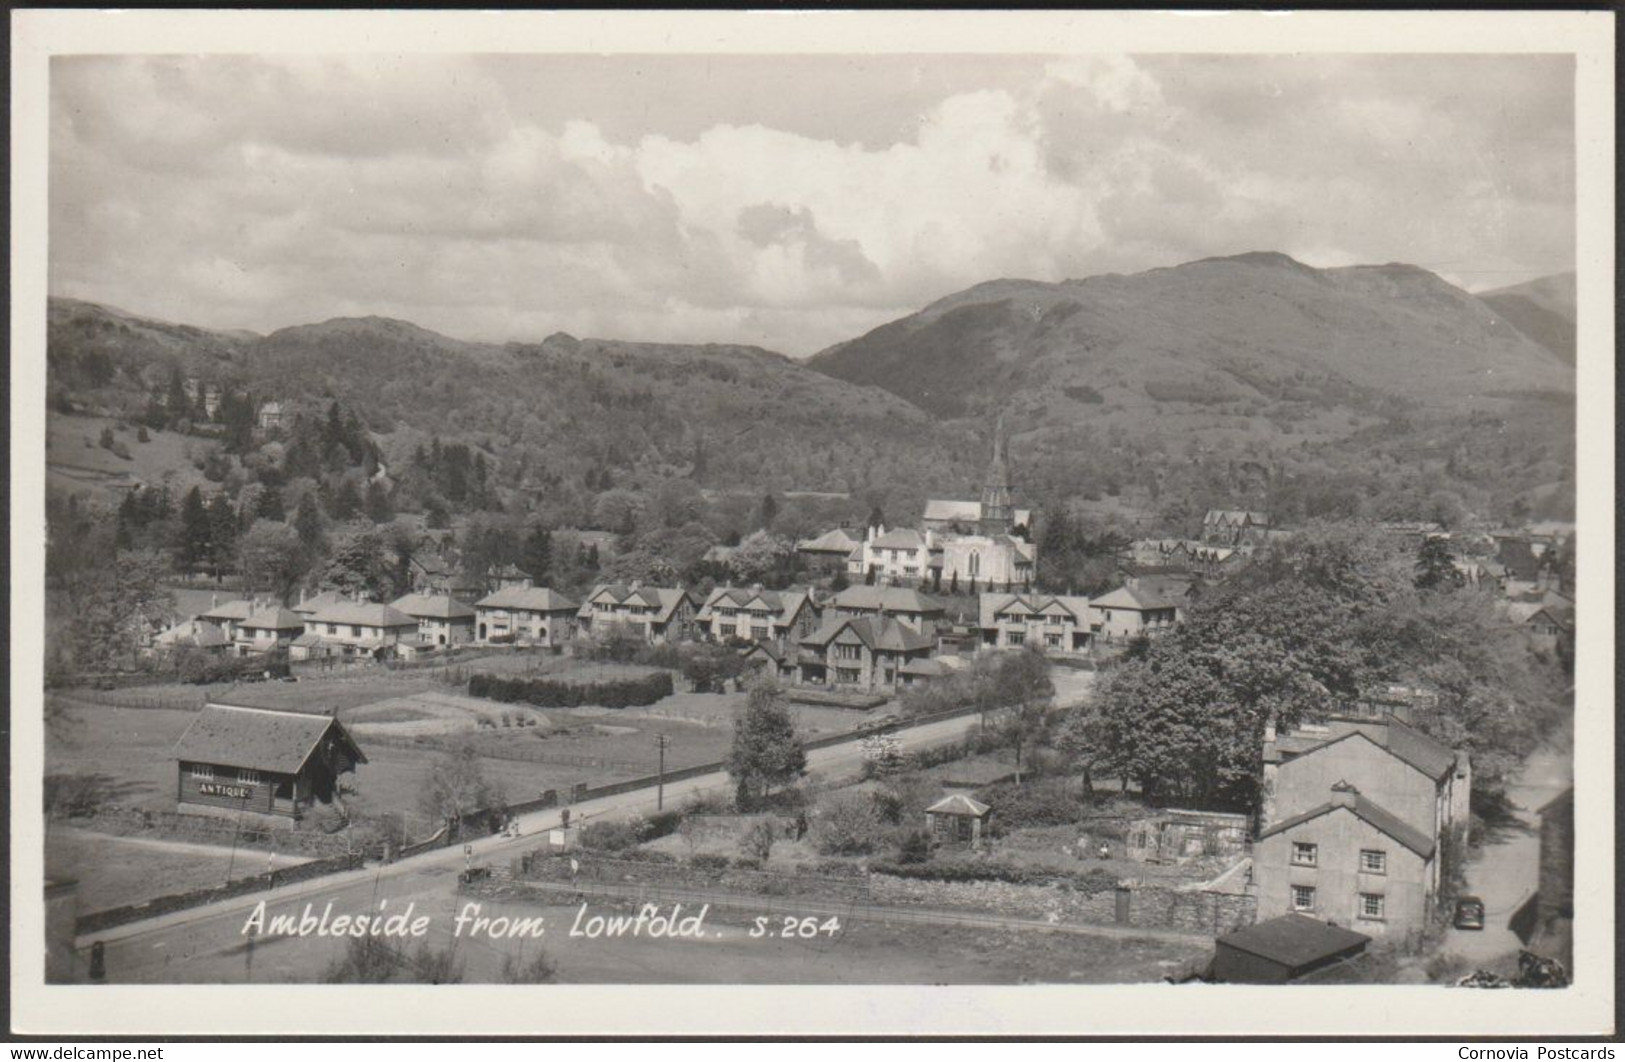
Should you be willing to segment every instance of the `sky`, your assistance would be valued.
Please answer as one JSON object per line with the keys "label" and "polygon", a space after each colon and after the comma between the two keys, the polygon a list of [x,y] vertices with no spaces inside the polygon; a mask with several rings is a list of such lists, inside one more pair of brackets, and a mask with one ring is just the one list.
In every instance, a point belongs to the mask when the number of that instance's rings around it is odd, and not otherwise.
{"label": "sky", "polygon": [[389,315],[467,340],[536,340],[551,334],[668,342],[748,343],[803,357],[980,282],[1009,276],[1048,281],[1169,266],[1207,256],[1273,249],[1320,267],[1399,261],[1423,266],[1470,290],[1484,290],[1575,268],[1573,60],[1566,56],[587,56],[57,56],[51,69],[50,291],[168,320],[261,332],[340,316]]}

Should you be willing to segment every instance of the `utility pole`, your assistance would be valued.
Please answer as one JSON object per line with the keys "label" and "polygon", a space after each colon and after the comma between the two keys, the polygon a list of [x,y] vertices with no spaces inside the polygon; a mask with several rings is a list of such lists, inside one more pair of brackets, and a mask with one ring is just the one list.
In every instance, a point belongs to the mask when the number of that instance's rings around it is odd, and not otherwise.
{"label": "utility pole", "polygon": [[665,752],[669,742],[668,737],[663,733],[659,733],[656,738],[659,760],[657,779],[657,810],[663,810],[664,764]]}

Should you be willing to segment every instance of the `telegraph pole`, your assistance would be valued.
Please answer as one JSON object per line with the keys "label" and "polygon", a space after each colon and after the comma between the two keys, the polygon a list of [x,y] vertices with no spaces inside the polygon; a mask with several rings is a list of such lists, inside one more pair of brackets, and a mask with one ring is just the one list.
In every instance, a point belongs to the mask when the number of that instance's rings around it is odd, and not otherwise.
{"label": "telegraph pole", "polygon": [[663,733],[659,733],[656,738],[659,760],[657,779],[657,810],[663,810],[664,763],[665,752],[669,742],[668,737]]}

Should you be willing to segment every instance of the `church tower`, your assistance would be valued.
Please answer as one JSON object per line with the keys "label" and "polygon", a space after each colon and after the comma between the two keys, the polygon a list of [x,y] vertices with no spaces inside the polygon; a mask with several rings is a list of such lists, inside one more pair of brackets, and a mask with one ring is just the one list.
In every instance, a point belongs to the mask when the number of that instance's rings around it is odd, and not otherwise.
{"label": "church tower", "polygon": [[981,534],[989,537],[1009,534],[1012,528],[1010,477],[1005,450],[1004,421],[1002,412],[997,419],[994,435],[993,456],[986,473],[981,495],[979,528]]}

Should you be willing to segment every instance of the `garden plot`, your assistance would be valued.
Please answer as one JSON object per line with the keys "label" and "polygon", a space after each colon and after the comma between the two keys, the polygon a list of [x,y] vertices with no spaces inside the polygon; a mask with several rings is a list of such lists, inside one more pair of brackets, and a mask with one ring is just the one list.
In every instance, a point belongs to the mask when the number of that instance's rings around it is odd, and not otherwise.
{"label": "garden plot", "polygon": [[515,725],[549,731],[556,729],[557,724],[539,709],[517,704],[505,704],[448,692],[429,690],[366,704],[344,713],[344,720],[359,740],[371,736],[387,738],[428,738]]}

